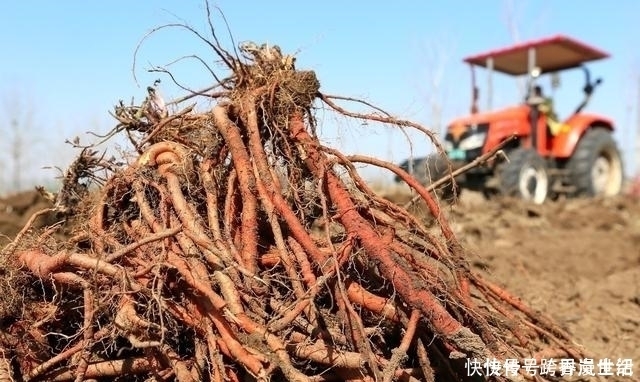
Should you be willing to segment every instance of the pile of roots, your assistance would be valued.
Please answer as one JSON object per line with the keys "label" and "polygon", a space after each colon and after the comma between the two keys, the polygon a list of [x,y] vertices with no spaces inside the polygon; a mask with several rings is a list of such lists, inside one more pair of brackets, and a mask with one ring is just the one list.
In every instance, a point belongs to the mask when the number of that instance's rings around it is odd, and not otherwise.
{"label": "pile of roots", "polygon": [[[27,227],[3,253],[3,315],[0,322],[0,380],[13,381],[298,381],[432,381],[464,378],[466,359],[491,360],[584,356],[559,326],[495,284],[471,272],[464,253],[432,193],[396,165],[365,156],[347,156],[322,144],[315,134],[313,107],[316,101],[347,117],[427,130],[414,123],[394,119],[378,110],[370,114],[354,114],[335,104],[338,98],[322,94],[315,72],[295,70],[293,57],[282,55],[277,47],[242,45],[238,57],[212,44],[231,73],[205,96],[216,99],[216,105],[207,112],[195,112],[192,106],[171,114],[152,86],[142,106],[117,106],[118,131],[129,135],[139,155],[129,164],[110,162],[86,148],[67,174],[62,191],[53,197],[57,211],[68,223],[37,230]],[[356,172],[356,162],[384,167],[403,179],[421,198],[436,223],[436,229],[373,192]],[[104,171],[108,174],[96,191],[85,185]],[[73,221],[66,241],[54,235]],[[524,375],[496,377],[513,380],[532,377]]]}

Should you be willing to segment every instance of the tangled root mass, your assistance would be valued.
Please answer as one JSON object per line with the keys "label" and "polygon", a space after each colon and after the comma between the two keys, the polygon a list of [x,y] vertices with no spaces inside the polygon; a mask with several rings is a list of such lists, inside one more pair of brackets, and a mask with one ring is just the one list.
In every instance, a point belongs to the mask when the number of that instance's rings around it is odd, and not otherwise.
{"label": "tangled root mass", "polygon": [[[363,156],[347,156],[323,144],[316,136],[312,104],[319,101],[343,116],[428,131],[415,123],[395,119],[380,112],[357,115],[337,105],[336,98],[322,93],[315,72],[296,70],[293,57],[281,54],[279,47],[241,45],[242,58],[233,57],[216,45],[216,50],[232,71],[209,96],[218,100],[210,111],[195,112],[192,106],[171,114],[152,86],[142,106],[116,106],[117,130],[131,135],[139,156],[130,164],[108,162],[86,149],[68,172],[62,191],[54,196],[58,210],[75,223],[66,241],[53,236],[58,227],[24,232],[4,251],[25,293],[22,309],[9,308],[0,328],[0,380],[47,381],[87,380],[238,381],[250,380],[327,381],[331,380],[426,381],[464,377],[464,359],[536,358],[551,351],[567,357],[582,357],[582,350],[572,347],[568,334],[548,318],[532,310],[513,295],[469,270],[464,249],[460,246],[432,193],[401,169],[385,161]],[[435,221],[437,230],[373,192],[355,171],[355,163],[367,163],[385,168],[402,178],[420,196]],[[95,192],[81,182],[96,178],[98,170],[109,174]]]}

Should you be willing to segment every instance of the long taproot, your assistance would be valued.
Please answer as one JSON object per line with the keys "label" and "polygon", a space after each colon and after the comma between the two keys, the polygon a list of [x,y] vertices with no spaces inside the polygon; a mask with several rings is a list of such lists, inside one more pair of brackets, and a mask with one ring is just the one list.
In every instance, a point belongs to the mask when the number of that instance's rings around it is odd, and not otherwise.
{"label": "long taproot", "polygon": [[378,235],[371,225],[357,212],[356,206],[344,185],[332,171],[323,171],[321,164],[326,162],[310,135],[306,131],[303,120],[300,116],[293,116],[290,121],[290,127],[293,138],[299,142],[301,146],[305,148],[307,156],[305,160],[306,165],[319,177],[325,177],[330,200],[337,209],[339,219],[346,229],[349,232],[359,239],[364,249],[378,264],[383,275],[392,282],[399,294],[413,307],[419,310],[428,318],[435,332],[446,337],[454,335],[463,327],[457,320],[450,315],[433,294],[417,285],[408,273],[395,262],[393,255],[388,246]]}

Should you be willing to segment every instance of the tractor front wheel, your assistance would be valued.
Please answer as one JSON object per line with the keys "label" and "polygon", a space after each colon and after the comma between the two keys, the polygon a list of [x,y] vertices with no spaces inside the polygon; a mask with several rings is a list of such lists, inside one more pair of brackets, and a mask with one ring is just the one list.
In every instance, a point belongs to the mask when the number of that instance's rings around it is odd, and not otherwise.
{"label": "tractor front wheel", "polygon": [[602,127],[593,127],[583,135],[567,165],[572,185],[576,188],[575,195],[591,197],[602,196],[608,197],[617,195],[621,192],[623,185],[623,171],[622,158],[610,130]]}
{"label": "tractor front wheel", "polygon": [[549,194],[549,177],[546,164],[543,158],[533,149],[521,148],[516,148],[508,154],[508,162],[504,163],[500,173],[500,193],[507,196],[514,196],[538,204],[542,204],[547,198]]}

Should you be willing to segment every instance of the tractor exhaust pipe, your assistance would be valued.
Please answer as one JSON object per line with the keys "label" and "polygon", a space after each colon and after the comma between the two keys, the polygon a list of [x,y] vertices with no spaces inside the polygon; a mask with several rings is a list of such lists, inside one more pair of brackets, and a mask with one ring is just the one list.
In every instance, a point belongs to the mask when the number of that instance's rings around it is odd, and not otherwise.
{"label": "tractor exhaust pipe", "polygon": [[[538,107],[540,100],[531,100],[535,102],[528,102],[530,107],[531,142],[532,148],[537,150],[538,140],[538,122],[540,114]],[[534,71],[536,67],[536,50],[533,48],[529,48],[528,53],[528,71],[529,77],[527,93],[529,98],[533,96],[533,91],[535,87],[537,75],[534,75]]]}

